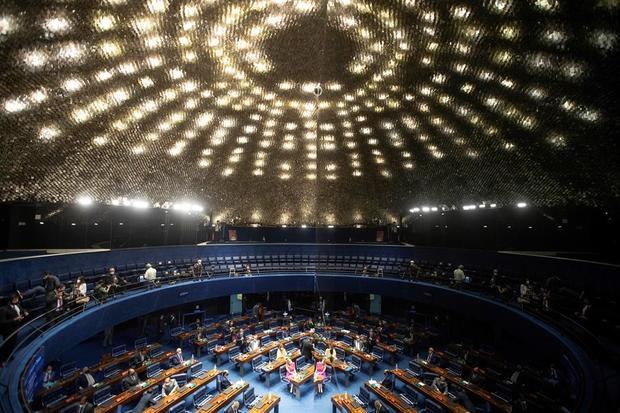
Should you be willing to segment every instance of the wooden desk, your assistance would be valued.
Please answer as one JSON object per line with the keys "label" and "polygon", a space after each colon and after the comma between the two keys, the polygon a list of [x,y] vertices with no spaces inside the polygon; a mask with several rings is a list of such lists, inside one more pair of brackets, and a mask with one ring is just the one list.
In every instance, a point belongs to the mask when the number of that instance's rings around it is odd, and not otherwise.
{"label": "wooden desk", "polygon": [[369,367],[369,371],[368,373],[371,377],[375,365],[378,359],[373,355],[363,351],[358,350],[342,342],[338,341],[328,341],[334,348],[338,348],[342,350],[347,354],[351,354],[355,355],[361,359],[362,361],[367,363]]}
{"label": "wooden desk", "polygon": [[417,413],[417,410],[403,401],[400,397],[379,383],[376,383],[376,385],[372,385],[367,381],[364,386],[371,392],[375,394],[379,398],[386,403],[393,409],[400,413]]}
{"label": "wooden desk", "polygon": [[[264,346],[250,352],[245,353],[241,354],[237,357],[236,361],[239,365],[240,369],[240,375],[243,376],[244,374],[244,366],[246,363],[250,363],[256,358],[263,355],[268,354],[272,350],[278,348],[281,343],[277,341],[273,341]],[[286,339],[282,340],[282,344],[287,343]]]}
{"label": "wooden desk", "polygon": [[[273,361],[268,362],[262,369],[265,374],[267,387],[270,387],[270,380],[271,374],[275,372],[278,373],[281,366],[284,366],[286,362],[286,358],[284,356]],[[299,349],[294,350],[289,356],[290,359],[294,361],[302,355]]]}
{"label": "wooden desk", "polygon": [[202,386],[209,383],[217,378],[217,376],[223,372],[216,370],[209,370],[202,377],[196,378],[191,381],[174,393],[167,397],[163,397],[154,405],[145,409],[143,413],[162,413],[178,402],[186,398],[192,394]]}
{"label": "wooden desk", "polygon": [[249,388],[249,383],[244,382],[239,385],[234,384],[218,394],[214,397],[203,407],[196,412],[198,413],[214,413],[218,412],[242,393]]}
{"label": "wooden desk", "polygon": [[145,391],[164,382],[166,377],[169,377],[173,375],[186,372],[190,367],[190,361],[183,364],[169,369],[163,372],[159,375],[157,377],[148,379],[142,384],[129,389],[116,396],[107,402],[95,408],[95,413],[112,413],[120,406],[124,405],[142,396]]}
{"label": "wooden desk", "polygon": [[272,409],[275,413],[279,413],[279,407],[280,397],[276,395],[270,393],[263,397],[258,405],[255,406],[248,410],[248,413],[269,413]]}
{"label": "wooden desk", "polygon": [[217,346],[215,347],[214,352],[216,365],[219,366],[221,363],[221,356],[228,353],[232,348],[236,346],[236,342],[230,342],[223,345]]}
{"label": "wooden desk", "polygon": [[[47,413],[54,413],[71,404],[79,401],[82,396],[91,397],[98,388],[101,388],[107,385],[113,385],[119,382],[129,374],[129,369],[121,373],[108,378],[99,383],[97,387],[88,387],[64,399],[62,404],[56,407],[44,410]],[[148,363],[144,363],[140,366],[134,368],[137,374],[143,374],[149,365],[155,363],[160,363],[168,359],[173,356],[176,352],[169,351],[154,359],[148,361]]]}
{"label": "wooden desk", "polygon": [[333,395],[331,399],[332,403],[332,413],[337,413],[337,411],[343,411],[347,413],[367,413],[366,409],[358,404],[350,395],[342,393],[342,394]]}
{"label": "wooden desk", "polygon": [[192,342],[195,348],[197,353],[197,357],[201,357],[202,349],[205,347],[207,347],[214,342],[216,342],[222,338],[223,338],[223,334],[215,334],[217,335],[210,340],[206,338],[201,339],[199,340],[197,339]]}
{"label": "wooden desk", "polygon": [[[334,375],[334,379],[336,380],[336,372],[339,371],[343,373],[345,382],[344,381],[345,386],[349,386],[349,377],[351,374],[351,369],[350,365],[346,361],[338,359],[334,359],[333,362],[326,358],[326,364],[332,367]],[[324,355],[320,354],[316,349],[313,353],[315,360],[319,361],[324,359]]]}
{"label": "wooden desk", "polygon": [[[109,367],[131,360],[137,352],[137,350],[135,350],[114,358],[108,353],[103,355],[100,362],[93,366],[89,367],[89,372],[94,373],[102,371]],[[75,382],[80,376],[82,373],[80,368],[74,374],[57,381],[52,387],[41,389],[38,393],[36,397],[43,398]],[[147,352],[151,349],[161,347],[161,344],[155,343],[143,348]]]}
{"label": "wooden desk", "polygon": [[442,376],[451,382],[474,394],[478,397],[488,402],[502,412],[508,413],[512,412],[512,405],[496,397],[489,391],[465,380],[458,376],[454,375],[444,368],[428,363],[423,360],[419,360],[419,364],[424,368],[429,371]]}
{"label": "wooden desk", "polygon": [[413,388],[441,405],[450,412],[455,413],[468,413],[468,411],[461,405],[455,402],[448,396],[434,389],[404,370],[398,369],[388,371],[404,383],[409,385]]}
{"label": "wooden desk", "polygon": [[296,397],[299,400],[301,396],[300,387],[305,383],[313,379],[314,374],[315,370],[315,365],[310,365],[301,372],[297,372],[294,377],[290,379],[290,383],[293,385],[293,389]]}

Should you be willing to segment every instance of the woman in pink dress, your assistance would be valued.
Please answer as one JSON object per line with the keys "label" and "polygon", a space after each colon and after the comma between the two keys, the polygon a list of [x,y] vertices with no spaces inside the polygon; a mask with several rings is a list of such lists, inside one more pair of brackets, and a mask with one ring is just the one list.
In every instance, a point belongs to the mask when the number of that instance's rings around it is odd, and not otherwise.
{"label": "woman in pink dress", "polygon": [[316,394],[323,394],[323,382],[326,377],[326,360],[325,359],[316,362],[314,377],[315,389]]}
{"label": "woman in pink dress", "polygon": [[[296,368],[295,364],[291,359],[287,359],[286,364],[286,378],[291,381],[294,377],[296,373]],[[291,384],[289,390],[289,392],[293,393],[293,384]]]}

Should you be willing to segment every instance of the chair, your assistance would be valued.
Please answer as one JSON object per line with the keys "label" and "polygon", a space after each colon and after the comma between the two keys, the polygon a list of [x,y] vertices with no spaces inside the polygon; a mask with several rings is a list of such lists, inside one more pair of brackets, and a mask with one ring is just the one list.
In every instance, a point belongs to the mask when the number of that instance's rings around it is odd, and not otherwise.
{"label": "chair", "polygon": [[318,350],[320,352],[324,353],[326,349],[326,344],[323,342],[318,342],[316,346],[316,350]]}
{"label": "chair", "polygon": [[79,402],[76,402],[63,408],[58,412],[60,413],[79,413]]}
{"label": "chair", "polygon": [[331,381],[333,374],[333,370],[332,366],[326,366],[325,373],[325,378],[323,381],[324,384],[328,383]]}
{"label": "chair", "polygon": [[379,362],[383,361],[384,354],[384,350],[381,348],[377,346],[374,346],[372,351],[372,355],[374,355],[377,359],[378,363]]}
{"label": "chair", "polygon": [[370,404],[370,394],[366,388],[360,386],[360,390],[358,395],[353,396],[360,405],[365,408]]}
{"label": "chair", "polygon": [[209,394],[208,393],[208,389],[206,385],[204,385],[194,392],[194,397],[193,404],[196,409],[197,410],[206,404],[213,396]]}
{"label": "chair", "polygon": [[181,401],[177,403],[168,409],[167,413],[187,413],[187,411],[185,408],[185,400],[181,400]]}
{"label": "chair", "polygon": [[289,379],[286,376],[286,366],[280,366],[279,371],[280,382],[287,384],[288,386],[290,383]]}
{"label": "chair", "polygon": [[271,349],[269,353],[269,361],[272,361],[276,360],[277,356],[277,349]]}
{"label": "chair", "polygon": [[65,364],[60,367],[60,374],[61,378],[65,378],[71,375],[76,372],[78,370],[75,362],[70,362]]}
{"label": "chair", "polygon": [[420,413],[444,413],[445,411],[442,407],[442,406],[432,400],[427,398],[424,403],[424,407],[423,409],[418,412]]}
{"label": "chair", "polygon": [[97,406],[98,406],[106,402],[114,397],[114,396],[111,392],[111,387],[108,385],[96,390],[94,393],[93,398],[93,403]]}
{"label": "chair", "polygon": [[410,361],[409,362],[409,368],[406,370],[410,373],[415,376],[422,376],[424,372],[424,370],[420,364],[413,360],[412,360]]}
{"label": "chair", "polygon": [[340,349],[341,348],[337,348],[335,349],[336,353],[336,357],[341,360],[345,360],[345,358],[346,354],[345,354],[344,350]]}
{"label": "chair", "polygon": [[181,374],[176,374],[171,376],[171,379],[174,379],[177,383],[179,387],[184,387],[188,380],[187,374],[185,373],[179,373]]}
{"label": "chair", "polygon": [[236,358],[240,355],[240,350],[238,346],[235,346],[230,349],[228,353],[229,360],[233,362],[236,362]]}
{"label": "chair", "polygon": [[351,373],[354,374],[362,370],[362,359],[355,355],[352,355],[351,360]]}
{"label": "chair", "polygon": [[121,371],[120,367],[116,366],[112,366],[105,369],[103,375],[106,379],[114,376],[120,373]]}
{"label": "chair", "polygon": [[262,369],[267,363],[263,357],[264,356],[258,356],[258,357],[253,358],[251,363],[253,371],[259,374],[260,379],[264,376],[264,372]]}

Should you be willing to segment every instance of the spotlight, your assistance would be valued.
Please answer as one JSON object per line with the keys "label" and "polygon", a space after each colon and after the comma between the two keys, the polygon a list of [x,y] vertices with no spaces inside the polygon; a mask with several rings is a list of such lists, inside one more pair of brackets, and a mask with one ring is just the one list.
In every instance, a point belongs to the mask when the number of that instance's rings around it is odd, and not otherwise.
{"label": "spotlight", "polygon": [[464,207],[463,205],[463,210],[472,210],[476,209],[476,205],[465,205]]}
{"label": "spotlight", "polygon": [[92,205],[93,201],[89,196],[82,196],[77,199],[77,203],[82,206],[88,206]]}
{"label": "spotlight", "polygon": [[520,208],[525,208],[527,207],[527,203],[523,202],[519,202],[518,204],[517,202],[517,207]]}
{"label": "spotlight", "polygon": [[149,207],[149,203],[145,201],[141,200],[134,200],[131,204],[134,208],[139,209],[145,209]]}
{"label": "spotlight", "polygon": [[328,225],[328,229],[329,227],[330,229],[335,227],[333,226],[335,225]]}
{"label": "spotlight", "polygon": [[302,224],[301,227],[302,228],[307,228],[307,225],[306,224]]}

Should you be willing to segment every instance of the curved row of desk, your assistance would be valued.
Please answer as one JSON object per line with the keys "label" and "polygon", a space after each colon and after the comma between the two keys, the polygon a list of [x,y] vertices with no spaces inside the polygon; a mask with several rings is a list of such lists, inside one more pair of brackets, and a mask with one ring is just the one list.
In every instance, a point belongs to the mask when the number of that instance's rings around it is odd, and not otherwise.
{"label": "curved row of desk", "polygon": [[275,273],[251,277],[206,279],[182,282],[159,288],[128,293],[104,304],[92,307],[45,332],[19,351],[14,360],[2,372],[0,379],[0,406],[6,412],[23,413],[20,397],[20,379],[31,358],[43,348],[45,360],[52,360],[64,350],[70,338],[72,344],[77,344],[111,326],[154,312],[180,305],[194,303],[239,293],[246,294],[274,292],[312,291],[375,294],[407,300],[459,312],[481,322],[490,322],[510,329],[511,334],[528,337],[531,348],[523,348],[524,352],[535,352],[541,357],[553,358],[560,354],[566,355],[577,369],[581,403],[580,411],[589,411],[593,393],[593,381],[590,361],[586,352],[554,328],[512,306],[506,305],[478,294],[423,282],[412,282],[387,278],[369,278],[335,274],[297,274]]}

